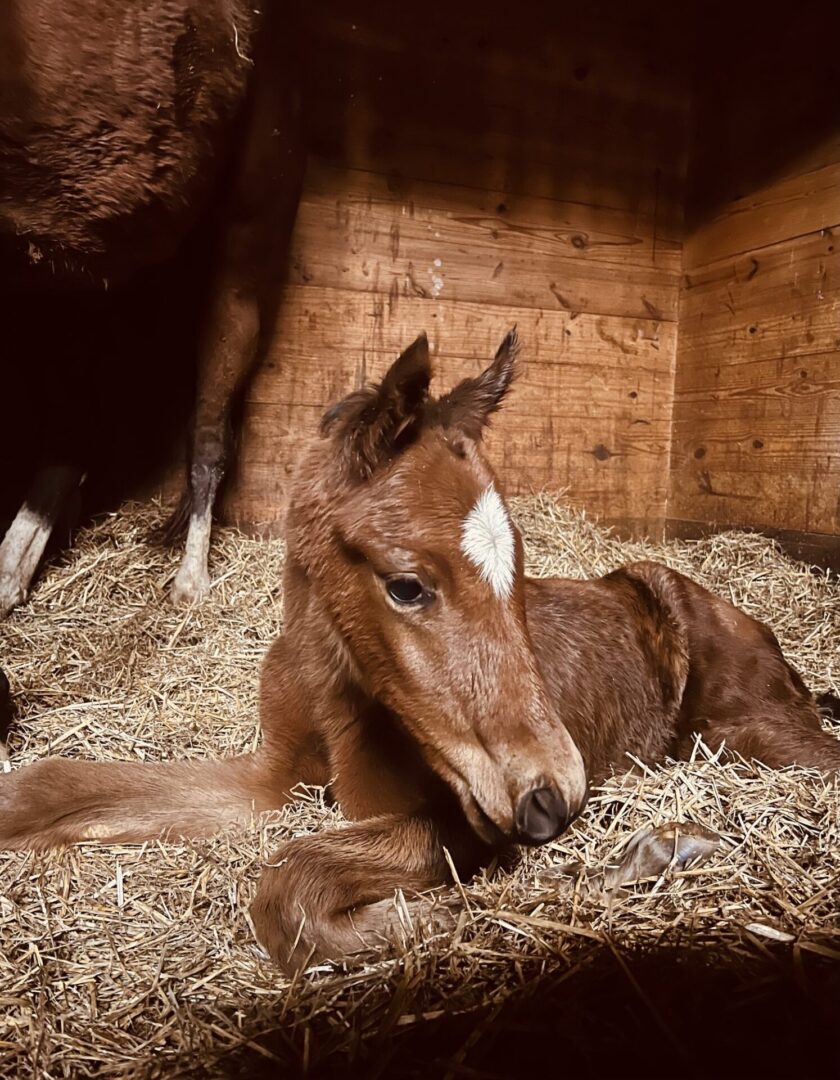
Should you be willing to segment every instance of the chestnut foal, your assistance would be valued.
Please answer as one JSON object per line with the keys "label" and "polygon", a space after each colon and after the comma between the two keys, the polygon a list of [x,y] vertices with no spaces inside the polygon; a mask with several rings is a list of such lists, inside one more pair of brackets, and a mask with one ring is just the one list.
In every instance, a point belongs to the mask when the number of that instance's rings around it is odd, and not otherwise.
{"label": "chestnut foal", "polygon": [[[351,394],[328,412],[295,477],[288,515],[284,634],[270,649],[263,668],[261,698],[262,748],[226,762],[147,765],[49,759],[0,778],[0,846],[38,848],[88,840],[133,842],[163,834],[202,835],[288,801],[296,783],[327,784],[354,825],[285,843],[262,877],[252,912],[258,935],[273,957],[292,970],[315,958],[338,958],[375,945],[395,929],[394,891],[417,893],[450,880],[444,846],[460,875],[470,875],[507,844],[542,844],[563,832],[585,803],[587,785],[626,763],[626,751],[647,762],[688,755],[698,731],[712,748],[726,747],[769,764],[840,769],[840,742],[821,729],[817,705],[767,627],[667,567],[643,561],[593,581],[526,579],[522,543],[480,447],[482,429],[509,389],[518,343],[511,331],[488,369],[435,401],[428,396],[431,372],[427,340],[422,336],[398,358],[379,385]],[[408,903],[420,915],[430,910],[420,897]]]}

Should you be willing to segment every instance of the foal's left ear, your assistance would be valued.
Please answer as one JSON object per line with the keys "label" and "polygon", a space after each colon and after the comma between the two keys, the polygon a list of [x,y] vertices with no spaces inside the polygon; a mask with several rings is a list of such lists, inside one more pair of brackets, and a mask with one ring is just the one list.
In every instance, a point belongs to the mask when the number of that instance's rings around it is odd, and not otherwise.
{"label": "foal's left ear", "polygon": [[322,432],[334,435],[340,445],[344,459],[352,475],[361,480],[368,478],[377,467],[389,460],[416,437],[422,418],[423,408],[427,400],[432,371],[427,337],[423,333],[393,363],[380,383],[356,391],[329,409],[320,422]]}
{"label": "foal's left ear", "polygon": [[444,426],[457,428],[470,438],[479,439],[493,412],[499,409],[508,391],[516,373],[516,358],[521,346],[515,326],[505,336],[490,366],[477,377],[464,380],[437,401],[438,419]]}

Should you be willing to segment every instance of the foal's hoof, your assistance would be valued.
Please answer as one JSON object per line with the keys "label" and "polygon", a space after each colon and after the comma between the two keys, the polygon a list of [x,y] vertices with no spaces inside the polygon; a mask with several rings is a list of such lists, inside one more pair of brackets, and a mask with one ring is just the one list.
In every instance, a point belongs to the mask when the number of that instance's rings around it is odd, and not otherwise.
{"label": "foal's hoof", "polygon": [[170,594],[173,604],[178,607],[186,607],[200,602],[209,593],[210,583],[210,578],[206,568],[196,568],[182,563],[172,585]]}
{"label": "foal's hoof", "polygon": [[609,890],[620,886],[658,877],[669,869],[679,871],[700,866],[709,860],[721,846],[721,836],[702,825],[689,822],[669,822],[659,826],[639,830],[628,844],[619,866],[607,868],[605,875],[605,889]]}
{"label": "foal's hoof", "polygon": [[622,887],[657,878],[668,870],[683,870],[701,866],[717,852],[723,839],[716,833],[702,825],[688,822],[669,822],[659,826],[641,829],[630,839],[619,862],[605,867],[588,868],[576,862],[544,872],[540,877],[546,881],[565,875],[580,876],[583,894],[594,896],[620,895]]}
{"label": "foal's hoof", "polygon": [[26,591],[17,577],[9,574],[0,575],[0,619],[6,618],[15,608],[26,600]]}

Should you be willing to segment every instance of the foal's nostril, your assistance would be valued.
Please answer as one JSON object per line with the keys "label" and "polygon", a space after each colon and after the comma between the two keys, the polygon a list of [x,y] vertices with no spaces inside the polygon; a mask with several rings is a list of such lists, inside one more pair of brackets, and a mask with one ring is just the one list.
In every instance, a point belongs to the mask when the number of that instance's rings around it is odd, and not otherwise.
{"label": "foal's nostril", "polygon": [[551,786],[529,790],[520,800],[516,812],[516,825],[522,841],[526,843],[537,844],[545,843],[559,835],[568,825],[572,819],[567,803],[557,790]]}

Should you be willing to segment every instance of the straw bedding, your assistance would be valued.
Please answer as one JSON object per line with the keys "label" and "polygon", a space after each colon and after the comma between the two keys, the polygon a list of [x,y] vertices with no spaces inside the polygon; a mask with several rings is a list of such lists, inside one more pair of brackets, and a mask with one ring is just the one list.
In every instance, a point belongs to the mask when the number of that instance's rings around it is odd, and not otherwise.
{"label": "straw bedding", "polygon": [[[550,1052],[553,1075],[694,1075],[705,1050],[718,1054],[716,1073],[750,1074],[750,1062],[768,1076],[790,1055],[802,1076],[821,1054],[838,1061],[837,1021],[840,1017],[840,790],[812,773],[714,761],[700,746],[695,762],[616,776],[597,791],[574,833],[462,888],[460,928],[443,939],[410,931],[390,956],[359,966],[321,967],[291,985],[264,959],[248,924],[247,908],[261,862],[283,838],[342,824],[315,789],[287,810],[203,843],[105,847],[86,845],[58,854],[0,854],[0,1077],[326,1075],[487,1077],[531,1073]],[[12,680],[20,720],[8,749],[18,765],[51,753],[107,759],[226,755],[252,747],[256,740],[256,692],[260,657],[282,626],[282,542],[248,539],[232,528],[217,529],[210,561],[215,584],[208,602],[189,612],[172,610],[164,597],[178,554],[151,547],[146,538],[163,513],[159,507],[128,506],[82,534],[71,551],[46,569],[28,605],[0,627],[0,663]],[[693,543],[621,542],[551,497],[515,500],[533,574],[594,575],[641,556],[663,560],[770,623],[788,654],[813,689],[840,691],[840,582],[788,559],[765,537],[732,533]],[[703,823],[725,836],[723,850],[705,866],[632,887],[606,901],[556,870],[572,860],[594,868],[614,860],[636,829],[672,819]]]}

